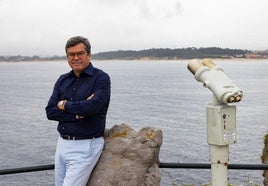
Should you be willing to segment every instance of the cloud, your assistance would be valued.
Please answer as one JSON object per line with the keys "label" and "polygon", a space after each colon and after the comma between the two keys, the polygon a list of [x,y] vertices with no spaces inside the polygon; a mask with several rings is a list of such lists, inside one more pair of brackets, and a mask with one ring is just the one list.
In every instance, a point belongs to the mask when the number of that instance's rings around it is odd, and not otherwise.
{"label": "cloud", "polygon": [[92,52],[98,52],[111,50],[128,49],[132,49],[137,50],[150,48],[201,47],[214,46],[231,48],[264,49],[268,49],[267,27],[266,20],[268,17],[268,1],[264,0],[204,0],[200,1],[192,0],[170,0],[166,1],[160,0],[78,0],[45,0],[0,0],[0,40],[1,44],[0,49],[0,55],[18,54],[25,55],[60,55],[64,54],[64,46],[67,39],[75,35],[82,35],[89,38],[92,44]]}

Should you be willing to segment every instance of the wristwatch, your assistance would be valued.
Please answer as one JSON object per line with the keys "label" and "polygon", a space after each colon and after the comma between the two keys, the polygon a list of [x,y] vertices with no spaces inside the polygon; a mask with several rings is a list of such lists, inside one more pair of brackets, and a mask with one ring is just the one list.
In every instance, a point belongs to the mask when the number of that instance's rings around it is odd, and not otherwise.
{"label": "wristwatch", "polygon": [[63,106],[64,102],[62,99],[60,102],[60,106]]}
{"label": "wristwatch", "polygon": [[59,100],[58,106],[60,110],[64,110],[65,103],[68,101],[65,100],[61,100],[60,102]]}

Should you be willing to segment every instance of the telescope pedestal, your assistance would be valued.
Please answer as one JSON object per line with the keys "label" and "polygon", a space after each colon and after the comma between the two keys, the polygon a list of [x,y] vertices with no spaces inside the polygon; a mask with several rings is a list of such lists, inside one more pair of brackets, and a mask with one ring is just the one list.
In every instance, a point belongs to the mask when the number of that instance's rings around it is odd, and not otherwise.
{"label": "telescope pedestal", "polygon": [[212,181],[212,186],[228,186],[228,175],[227,168],[228,170],[229,150],[229,145],[235,143],[237,139],[236,130],[236,107],[233,105],[222,104],[218,102],[215,96],[213,96],[212,103],[207,105],[206,109],[207,125],[207,141],[209,145],[209,153],[211,165]]}
{"label": "telescope pedestal", "polygon": [[228,184],[228,169],[227,171],[228,162],[229,146],[227,145],[223,146],[213,145],[209,145],[209,149],[210,153],[209,152],[211,165],[212,182],[212,186],[227,186]]}

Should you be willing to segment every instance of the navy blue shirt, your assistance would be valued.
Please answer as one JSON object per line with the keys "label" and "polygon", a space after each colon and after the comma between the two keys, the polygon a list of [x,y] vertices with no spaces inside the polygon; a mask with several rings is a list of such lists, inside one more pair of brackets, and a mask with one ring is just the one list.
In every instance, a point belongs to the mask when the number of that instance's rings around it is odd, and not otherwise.
{"label": "navy blue shirt", "polygon": [[[90,63],[88,67],[81,73],[79,77],[75,76],[73,70],[68,73],[61,75],[57,81],[56,81],[52,95],[49,100],[46,109],[47,119],[52,120],[59,121],[58,126],[58,132],[62,135],[83,136],[94,137],[98,137],[103,136],[105,128],[106,118],[107,113],[110,100],[111,89],[111,85],[110,78],[108,74],[101,70],[96,68]],[[67,100],[63,111],[58,108],[57,103],[61,100]],[[93,94],[95,95],[91,99],[87,100],[88,97]],[[77,119],[76,115],[83,116],[81,119]]]}

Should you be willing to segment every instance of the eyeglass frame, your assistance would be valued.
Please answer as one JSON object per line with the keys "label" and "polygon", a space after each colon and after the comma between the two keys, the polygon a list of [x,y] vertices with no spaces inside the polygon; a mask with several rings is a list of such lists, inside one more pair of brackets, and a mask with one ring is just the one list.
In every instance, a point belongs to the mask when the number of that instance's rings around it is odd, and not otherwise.
{"label": "eyeglass frame", "polygon": [[67,53],[67,57],[70,58],[75,58],[76,55],[78,58],[82,58],[83,56],[84,55],[88,53],[85,51],[80,51],[78,52],[73,52]]}

